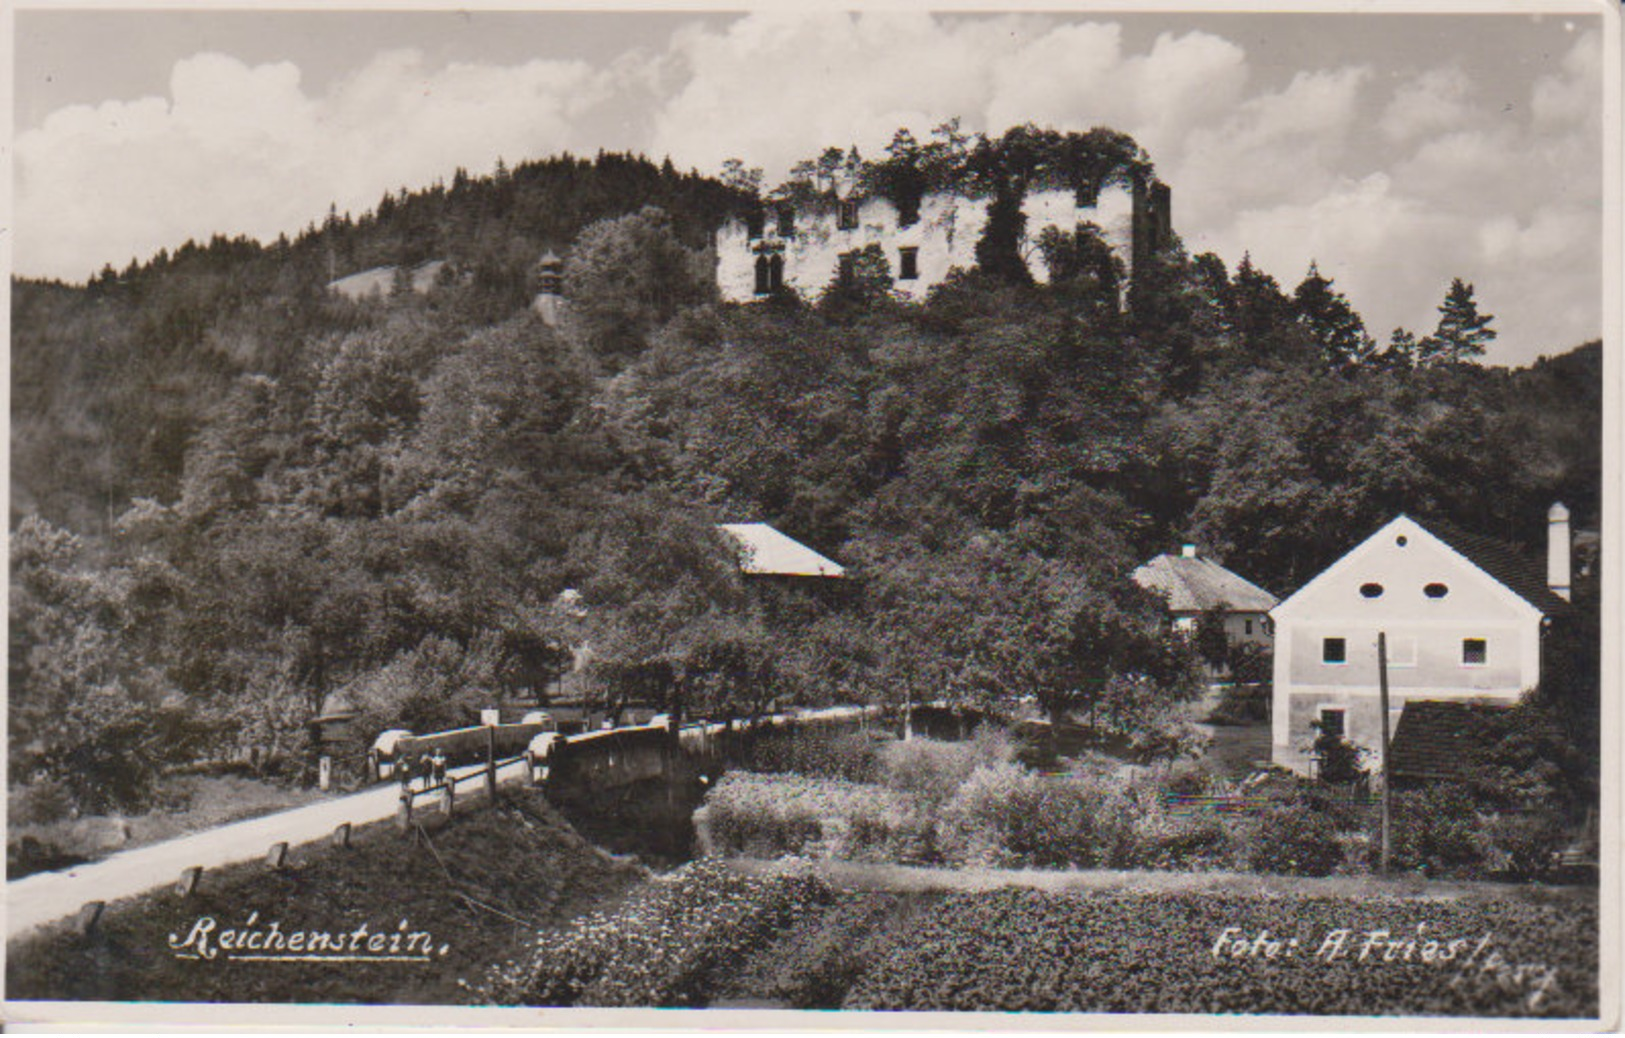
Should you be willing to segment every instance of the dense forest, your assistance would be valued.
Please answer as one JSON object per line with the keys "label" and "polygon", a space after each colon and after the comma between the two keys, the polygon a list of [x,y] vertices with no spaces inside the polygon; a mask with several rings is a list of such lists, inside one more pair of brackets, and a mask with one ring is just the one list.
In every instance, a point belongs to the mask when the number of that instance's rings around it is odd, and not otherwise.
{"label": "dense forest", "polygon": [[[1443,287],[1438,327],[1376,341],[1336,286],[1313,268],[1291,289],[1245,260],[1235,268],[1172,242],[1136,275],[1127,308],[1090,263],[1063,264],[1051,285],[1031,285],[1021,264],[992,264],[950,278],[921,306],[894,301],[884,269],[811,300],[788,293],[744,307],[717,302],[709,233],[761,186],[736,163],[724,182],[623,155],[545,160],[387,197],[360,218],[334,213],[293,240],[192,243],[77,285],[14,280],[12,362],[11,782],[61,782],[84,807],[135,806],[164,766],[256,748],[261,760],[302,762],[309,720],[341,689],[370,725],[421,729],[463,723],[493,696],[545,696],[580,645],[590,645],[593,687],[707,714],[801,701],[1036,698],[1054,712],[1081,705],[1126,720],[1189,669],[1162,635],[1159,606],[1127,579],[1138,562],[1188,540],[1270,591],[1287,593],[1395,512],[1438,518],[1520,545],[1543,544],[1546,506],[1561,498],[1584,529],[1599,524],[1601,347],[1593,342],[1516,371],[1477,363],[1495,328],[1464,281]],[[931,181],[944,156],[981,173],[996,200],[1056,163],[1086,166],[1119,135],[963,137],[951,126],[925,146],[901,136],[884,160],[863,166],[875,191]],[[764,520],[850,567],[841,591],[746,583],[715,522]],[[434,259],[454,270],[430,289],[357,302],[326,291],[329,280],[371,267]],[[551,326],[529,310],[536,261],[549,248],[565,257],[567,317]],[[862,159],[830,149],[824,165]]]}

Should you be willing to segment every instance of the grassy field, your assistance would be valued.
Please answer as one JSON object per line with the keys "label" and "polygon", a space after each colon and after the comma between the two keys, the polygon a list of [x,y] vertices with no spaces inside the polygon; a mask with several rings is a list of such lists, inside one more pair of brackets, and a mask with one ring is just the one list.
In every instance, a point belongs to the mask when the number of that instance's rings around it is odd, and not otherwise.
{"label": "grassy field", "polygon": [[[10,1000],[198,1001],[447,1004],[462,1000],[461,980],[531,944],[538,928],[558,924],[613,900],[647,874],[641,867],[614,862],[579,836],[537,792],[506,791],[498,808],[471,811],[418,838],[400,833],[388,822],[356,830],[349,849],[320,843],[292,849],[287,867],[276,871],[254,862],[207,873],[189,898],[168,889],[110,905],[96,928],[82,936],[66,921],[11,943],[7,950],[6,991]],[[274,921],[282,932],[313,931],[349,934],[365,923],[370,933],[406,931],[428,934],[434,950],[427,961],[296,962],[186,959],[176,954],[204,919],[213,920],[217,937],[229,928],[265,930]]]}

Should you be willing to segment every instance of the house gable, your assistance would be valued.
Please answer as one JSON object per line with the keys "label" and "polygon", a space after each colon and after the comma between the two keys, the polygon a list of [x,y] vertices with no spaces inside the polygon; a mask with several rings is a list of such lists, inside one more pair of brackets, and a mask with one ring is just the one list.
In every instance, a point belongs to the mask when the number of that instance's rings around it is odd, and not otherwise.
{"label": "house gable", "polygon": [[1402,515],[1385,525],[1273,609],[1270,614],[1279,626],[1311,618],[1315,621],[1391,621],[1399,623],[1459,622],[1481,619],[1538,620],[1542,611],[1415,520]]}

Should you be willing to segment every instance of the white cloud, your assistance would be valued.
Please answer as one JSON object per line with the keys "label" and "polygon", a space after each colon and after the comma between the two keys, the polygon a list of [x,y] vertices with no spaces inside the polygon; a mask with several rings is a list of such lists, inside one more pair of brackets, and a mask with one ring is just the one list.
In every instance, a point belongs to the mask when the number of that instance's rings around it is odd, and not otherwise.
{"label": "white cloud", "polygon": [[577,62],[533,62],[514,67],[456,65],[430,70],[416,51],[385,52],[320,97],[303,92],[298,68],[285,62],[252,67],[224,54],[199,54],[175,63],[167,97],[64,108],[17,138],[17,266],[22,272],[78,279],[104,261],[116,264],[215,233],[271,238],[303,226],[336,202],[341,211],[368,209],[393,186],[426,184],[460,166],[487,171],[499,155],[514,160],[580,145],[576,122],[612,88],[609,75]]}
{"label": "white cloud", "polygon": [[1602,53],[1601,39],[1598,33],[1589,31],[1582,34],[1565,57],[1561,73],[1544,76],[1537,80],[1532,91],[1531,108],[1538,123],[1557,124],[1594,119],[1600,116],[1602,95],[1600,90]]}
{"label": "white cloud", "polygon": [[1399,87],[1381,118],[1380,126],[1384,134],[1395,141],[1409,141],[1427,133],[1459,126],[1470,119],[1472,110],[1469,99],[1473,85],[1466,73],[1457,66],[1428,71]]}

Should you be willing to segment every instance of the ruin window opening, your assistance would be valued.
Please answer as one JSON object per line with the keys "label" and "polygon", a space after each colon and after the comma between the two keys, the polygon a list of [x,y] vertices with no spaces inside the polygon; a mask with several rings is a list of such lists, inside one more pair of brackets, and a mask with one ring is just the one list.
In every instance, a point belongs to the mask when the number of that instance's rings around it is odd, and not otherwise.
{"label": "ruin window opening", "polygon": [[746,219],[747,235],[749,240],[756,240],[763,237],[765,224],[765,213],[760,210],[755,210],[747,214]]}
{"label": "ruin window opening", "polygon": [[901,247],[899,251],[899,280],[914,280],[919,278],[918,261],[918,247]]}
{"label": "ruin window opening", "polygon": [[795,216],[794,209],[788,205],[778,208],[777,215],[777,232],[782,237],[792,237],[795,233]]}
{"label": "ruin window opening", "polygon": [[849,230],[857,228],[859,223],[859,207],[856,199],[844,199],[839,202],[838,215],[838,229]]}
{"label": "ruin window opening", "polygon": [[771,281],[771,265],[767,256],[758,256],[755,266],[755,294],[759,296],[769,294]]}
{"label": "ruin window opening", "polygon": [[900,228],[905,228],[918,223],[920,219],[921,195],[916,192],[902,196],[897,200],[898,214],[898,224]]}
{"label": "ruin window opening", "polygon": [[781,291],[783,287],[783,280],[784,260],[782,255],[776,254],[769,258],[768,265],[768,292],[773,293]]}

